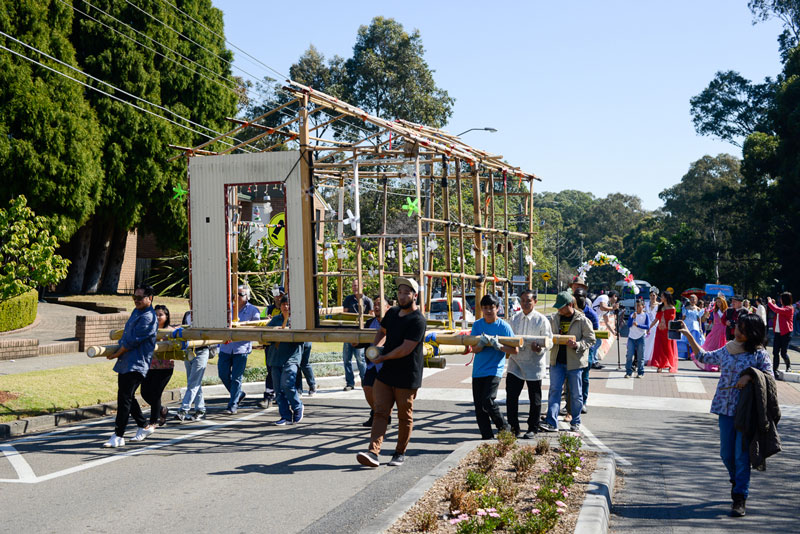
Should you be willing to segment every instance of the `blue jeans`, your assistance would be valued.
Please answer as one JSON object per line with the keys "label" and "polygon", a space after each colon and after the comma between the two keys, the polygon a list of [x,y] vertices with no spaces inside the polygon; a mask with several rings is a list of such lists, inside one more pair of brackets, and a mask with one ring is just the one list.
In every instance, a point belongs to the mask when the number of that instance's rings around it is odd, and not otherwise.
{"label": "blue jeans", "polygon": [[602,339],[597,339],[595,344],[590,348],[588,357],[589,365],[590,366],[593,364],[598,362],[597,353],[598,350],[602,344]]}
{"label": "blue jeans", "polygon": [[180,410],[188,413],[193,401],[196,411],[205,412],[205,404],[201,385],[207,365],[209,357],[209,349],[206,347],[202,347],[195,350],[195,358],[190,361],[184,361],[187,378],[187,388],[181,404]]}
{"label": "blue jeans", "polygon": [[736,431],[733,416],[719,415],[720,443],[720,455],[729,473],[729,478],[734,484],[732,493],[748,497],[749,487],[751,468],[748,448],[742,446],[744,438],[741,432]]}
{"label": "blue jeans", "polygon": [[557,429],[558,427],[557,417],[559,412],[562,392],[565,380],[569,383],[570,405],[572,413],[572,424],[580,424],[580,418],[582,406],[582,377],[583,369],[567,370],[566,364],[558,364],[550,366],[550,380],[547,415],[546,422]]}
{"label": "blue jeans", "polygon": [[303,405],[295,385],[298,368],[298,362],[291,359],[281,366],[272,366],[273,386],[276,394],[280,417],[289,421],[297,419],[302,412]]}
{"label": "blue jeans", "polygon": [[247,359],[249,353],[237,354],[231,354],[222,352],[219,354],[218,367],[218,373],[221,380],[226,388],[230,393],[230,398],[228,404],[228,409],[238,408],[238,404],[242,393],[242,384],[243,374],[246,367]]}
{"label": "blue jeans", "polygon": [[625,367],[627,376],[632,376],[632,365],[634,354],[638,355],[637,370],[638,375],[644,375],[644,343],[645,339],[643,335],[642,337],[635,339],[628,338],[627,343],[627,350]]}
{"label": "blue jeans", "polygon": [[302,386],[302,377],[305,376],[309,389],[314,391],[316,388],[316,382],[312,367],[309,362],[312,345],[312,342],[305,342],[303,345],[302,355],[296,379],[296,388],[299,394],[302,394],[303,389]]}
{"label": "blue jeans", "polygon": [[588,366],[582,369],[581,377],[582,387],[582,395],[583,405],[586,405],[588,399],[589,387],[589,373],[591,365]]}
{"label": "blue jeans", "polygon": [[351,362],[351,358],[355,356],[361,381],[363,381],[366,369],[365,353],[365,349],[355,349],[353,345],[349,343],[344,343],[343,348],[343,359],[346,383],[347,386],[351,387],[355,387],[355,380]]}

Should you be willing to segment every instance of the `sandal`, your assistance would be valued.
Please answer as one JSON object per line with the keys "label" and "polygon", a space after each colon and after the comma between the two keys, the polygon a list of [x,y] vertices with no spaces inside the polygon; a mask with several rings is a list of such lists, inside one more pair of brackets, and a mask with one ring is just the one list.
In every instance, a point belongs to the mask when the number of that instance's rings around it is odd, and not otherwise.
{"label": "sandal", "polygon": [[162,405],[160,411],[157,423],[158,423],[158,426],[162,426],[166,423],[166,419],[168,414],[168,409],[167,407]]}

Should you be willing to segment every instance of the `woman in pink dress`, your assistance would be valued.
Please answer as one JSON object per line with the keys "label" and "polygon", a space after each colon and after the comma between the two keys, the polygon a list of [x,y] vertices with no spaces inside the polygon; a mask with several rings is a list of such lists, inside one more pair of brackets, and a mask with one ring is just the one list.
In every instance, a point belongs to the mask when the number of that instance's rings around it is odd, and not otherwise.
{"label": "woman in pink dress", "polygon": [[725,329],[725,313],[728,307],[726,300],[722,297],[716,297],[713,309],[707,310],[703,317],[704,320],[711,314],[713,318],[713,326],[702,346],[704,350],[710,352],[718,349],[724,346],[726,342]]}
{"label": "woman in pink dress", "polygon": [[666,367],[671,373],[677,373],[678,359],[676,341],[668,338],[668,325],[669,321],[675,320],[676,312],[674,305],[673,295],[664,291],[661,296],[661,301],[656,317],[656,334],[653,355],[649,365],[657,368],[657,372],[661,372]]}

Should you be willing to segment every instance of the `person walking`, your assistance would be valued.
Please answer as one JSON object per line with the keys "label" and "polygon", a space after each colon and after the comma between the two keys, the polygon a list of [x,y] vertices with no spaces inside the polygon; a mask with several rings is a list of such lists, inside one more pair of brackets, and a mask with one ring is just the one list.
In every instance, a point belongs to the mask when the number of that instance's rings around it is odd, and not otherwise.
{"label": "person walking", "polygon": [[[689,303],[683,307],[682,314],[682,319],[698,344],[702,346],[705,341],[705,337],[702,326],[703,317],[706,317],[706,311],[697,306],[698,300],[697,296],[693,294],[689,296]],[[708,371],[712,370],[712,368],[697,361],[693,350],[691,350],[691,345],[686,341],[688,348],[688,355],[698,368]]]}
{"label": "person walking", "polygon": [[[170,354],[160,353],[151,359],[150,368],[141,386],[141,396],[151,407],[148,427],[146,429],[155,431],[156,426],[161,426],[165,424],[168,413],[167,407],[162,404],[162,395],[174,372],[174,361],[170,359],[163,359]],[[171,332],[170,323],[171,319],[169,309],[163,305],[156,305],[154,309],[158,323],[158,329]],[[135,436],[133,440],[138,441]]]}
{"label": "person walking", "polygon": [[136,390],[144,380],[148,372],[155,347],[158,325],[157,319],[152,306],[154,291],[151,286],[141,286],[136,288],[133,297],[135,308],[127,321],[117,350],[106,358],[117,360],[113,369],[118,375],[118,383],[117,412],[115,420],[115,432],[103,446],[107,448],[117,448],[125,445],[124,435],[129,417],[133,417],[138,427],[137,436],[143,435],[142,439],[153,432],[146,430],[147,422],[135,397]]}
{"label": "person walking", "polygon": [[725,345],[726,341],[725,331],[726,327],[725,322],[725,315],[728,308],[726,299],[721,295],[716,297],[713,308],[705,312],[703,318],[711,315],[713,322],[712,328],[702,345],[703,349],[707,351],[713,351]]}
{"label": "person walking", "polygon": [[481,337],[480,343],[473,348],[474,356],[472,376],[472,393],[476,419],[482,439],[494,439],[492,424],[500,431],[511,429],[504,419],[496,400],[496,395],[505,367],[505,361],[508,356],[518,352],[518,348],[501,345],[497,338],[513,336],[513,331],[510,325],[497,316],[500,303],[499,298],[492,294],[482,296],[480,304],[483,317],[472,324],[471,335]]}
{"label": "person walking", "polygon": [[574,340],[570,339],[564,344],[554,344],[550,352],[550,381],[546,422],[540,429],[550,432],[558,431],[557,419],[560,407],[561,394],[565,380],[569,382],[571,417],[571,431],[580,431],[582,400],[582,388],[581,377],[582,369],[588,365],[588,351],[595,342],[595,334],[590,322],[581,311],[575,308],[575,299],[571,293],[565,291],[559,293],[553,306],[559,311],[550,317],[552,331],[561,335],[574,336]]}
{"label": "person walking", "polygon": [[544,338],[543,342],[525,342],[517,354],[510,355],[508,359],[508,371],[506,376],[507,416],[508,423],[517,437],[521,434],[519,418],[519,397],[523,387],[527,386],[530,403],[530,408],[527,420],[527,431],[522,437],[526,439],[533,439],[538,431],[541,412],[542,398],[541,385],[547,369],[546,350],[552,347],[552,329],[550,323],[544,315],[535,310],[538,298],[535,292],[529,289],[520,294],[521,310],[511,318],[510,325],[515,336],[536,336]]}
{"label": "person walking", "polygon": [[[594,345],[590,348],[588,357],[589,365],[582,369],[582,396],[583,404],[581,410],[581,414],[586,414],[589,391],[590,380],[589,379],[590,369],[602,369],[604,366],[598,362],[596,355],[598,350],[602,344],[602,339],[596,339]],[[583,311],[585,315],[590,321],[594,330],[599,330],[599,325],[598,318],[593,309],[589,306],[587,293],[585,288],[578,287],[573,290],[573,295],[575,299],[576,308]],[[565,382],[565,392],[567,408],[567,412],[569,412],[569,382]]]}
{"label": "person walking", "polygon": [[644,374],[644,348],[645,336],[650,327],[649,315],[644,310],[644,300],[637,299],[635,305],[635,311],[629,317],[627,324],[629,330],[627,342],[626,367],[626,371],[625,378],[631,378],[633,372],[632,367],[634,356],[637,356],[637,378],[642,378]]}
{"label": "person walking", "polygon": [[677,348],[675,340],[668,339],[668,324],[675,319],[676,311],[672,294],[665,291],[661,295],[661,300],[656,317],[656,336],[653,356],[650,362],[650,366],[657,368],[658,374],[665,368],[672,373],[677,373]]}
{"label": "person walking", "polygon": [[[383,364],[377,364],[368,359],[364,378],[362,385],[365,399],[370,407],[370,414],[368,419],[361,425],[370,428],[372,427],[374,416],[374,400],[373,389],[376,377]],[[379,330],[381,326],[381,320],[390,307],[385,298],[378,296],[373,301],[374,305],[373,312],[373,317],[366,327],[375,330]],[[391,424],[391,416],[388,423]]]}
{"label": "person walking", "polygon": [[[225,343],[221,347],[218,362],[218,375],[230,395],[225,414],[236,414],[240,405],[246,396],[242,388],[242,380],[248,357],[252,349],[252,342],[246,341]],[[245,285],[240,285],[237,290],[238,322],[254,321],[260,319],[260,313],[257,307],[249,303],[250,291],[249,287]]]}
{"label": "person walking", "polygon": [[[206,409],[202,388],[202,382],[212,350],[216,353],[219,347],[215,345],[211,347],[207,346],[185,349],[186,358],[184,362],[187,378],[187,387],[179,409],[174,418],[181,422],[193,420],[197,421],[205,419]],[[191,326],[192,320],[191,310],[185,313],[182,322],[182,326]],[[194,404],[194,414],[189,414],[192,404]]]}
{"label": "person walking", "polygon": [[645,312],[647,313],[650,326],[647,331],[645,341],[644,358],[644,364],[649,365],[653,355],[656,333],[654,330],[655,322],[659,304],[658,299],[658,289],[655,287],[651,287],[649,294],[649,301],[645,306]]}
{"label": "person walking", "polygon": [[776,302],[770,297],[767,298],[769,308],[775,315],[773,329],[774,333],[773,344],[773,368],[777,377],[782,377],[779,373],[780,359],[782,358],[786,367],[786,372],[792,372],[791,365],[787,350],[792,335],[794,307],[792,305],[792,294],[789,292],[785,292],[780,295],[781,306],[777,306]]}
{"label": "person walking", "polygon": [[[348,391],[354,389],[355,385],[355,381],[352,364],[352,359],[355,358],[359,374],[360,379],[363,383],[366,366],[364,352],[365,348],[356,348],[356,345],[349,343],[344,343],[342,355],[344,367],[346,384],[343,390]],[[365,316],[370,313],[373,307],[373,303],[371,299],[362,293],[358,279],[354,279],[352,283],[352,288],[353,294],[346,296],[343,302],[343,311],[346,313],[357,313]]]}
{"label": "person walking", "polygon": [[426,320],[416,304],[419,288],[416,280],[406,277],[396,277],[398,306],[393,307],[385,313],[373,341],[374,346],[384,342],[382,353],[372,360],[376,364],[383,364],[373,385],[374,415],[368,452],[357,453],[357,462],[368,467],[380,466],[379,456],[392,409],[397,404],[398,436],[394,454],[388,465],[399,466],[403,464],[413,428],[413,404],[418,389],[421,385],[424,364],[423,345],[426,329]]}
{"label": "person walking", "polygon": [[756,368],[771,380],[773,376],[773,371],[768,354],[762,344],[765,335],[765,325],[756,314],[745,314],[739,317],[734,328],[734,340],[729,342],[723,347],[714,351],[706,351],[696,341],[684,324],[681,330],[691,345],[699,362],[720,366],[720,376],[711,406],[711,413],[717,414],[720,434],[720,455],[727,470],[732,487],[731,496],[733,502],[730,515],[737,517],[745,516],[746,510],[745,506],[749,491],[751,468],[748,439],[735,426],[735,417],[741,391],[751,380],[751,376],[746,373],[749,368]]}
{"label": "person walking", "polygon": [[[273,379],[273,384],[279,411],[280,419],[275,422],[276,427],[300,423],[304,415],[304,407],[296,386],[296,380],[305,344],[301,342],[275,342],[270,345],[267,356],[267,364],[270,368]],[[290,327],[290,311],[288,298],[284,295],[279,302],[280,314],[273,317],[267,326],[286,328]]]}
{"label": "person walking", "polygon": [[310,356],[312,349],[312,342],[304,342],[303,344],[301,360],[300,361],[296,378],[296,389],[299,395],[303,394],[302,380],[304,376],[308,387],[308,396],[313,396],[317,393],[316,379],[310,361]]}

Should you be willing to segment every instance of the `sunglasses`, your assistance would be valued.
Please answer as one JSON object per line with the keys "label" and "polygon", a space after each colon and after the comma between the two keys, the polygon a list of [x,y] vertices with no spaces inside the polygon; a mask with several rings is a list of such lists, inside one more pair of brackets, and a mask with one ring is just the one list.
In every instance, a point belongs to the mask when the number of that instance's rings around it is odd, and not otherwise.
{"label": "sunglasses", "polygon": [[238,296],[242,297],[246,297],[248,295],[245,293],[238,293]]}
{"label": "sunglasses", "polygon": [[132,297],[134,301],[138,302],[143,300],[148,297],[143,296],[133,295],[133,297]]}

